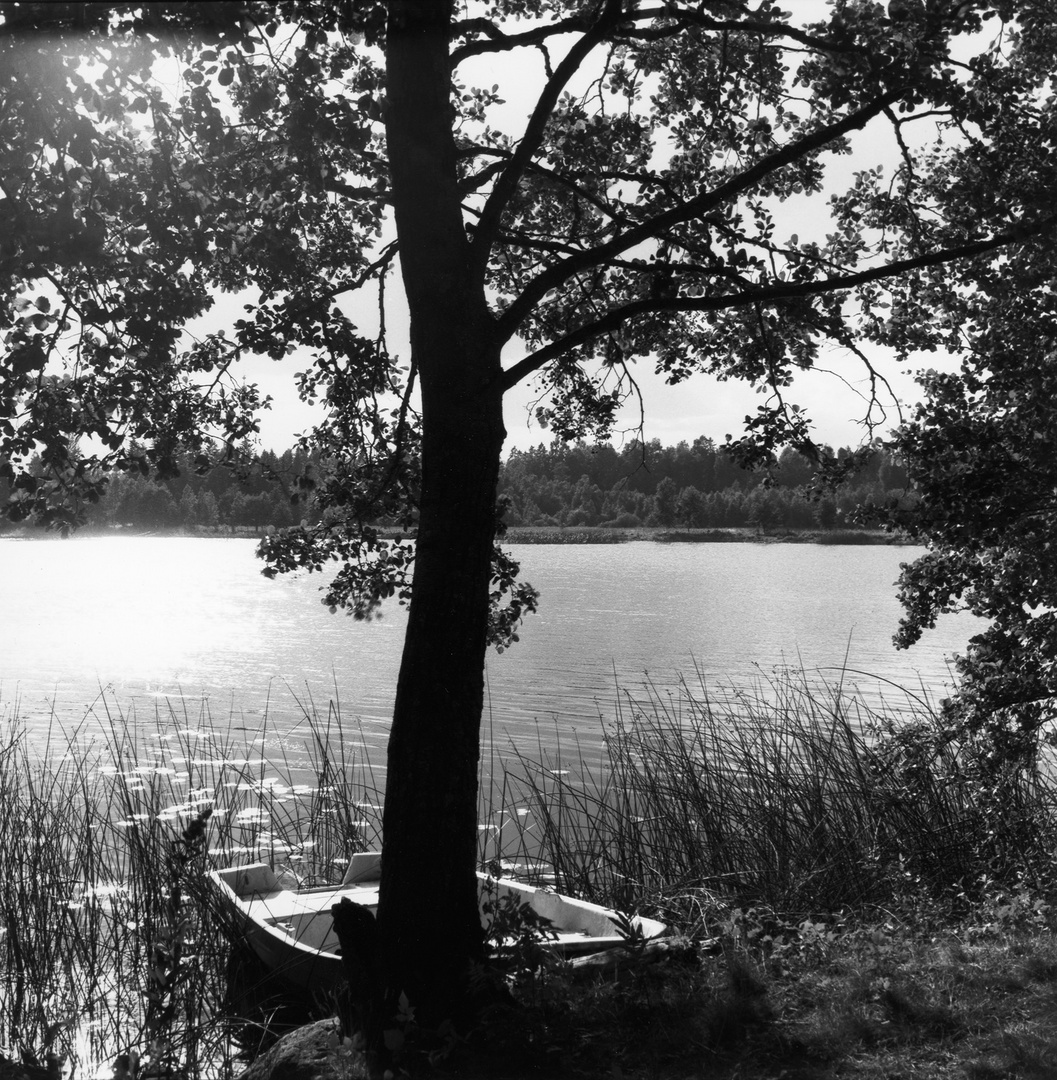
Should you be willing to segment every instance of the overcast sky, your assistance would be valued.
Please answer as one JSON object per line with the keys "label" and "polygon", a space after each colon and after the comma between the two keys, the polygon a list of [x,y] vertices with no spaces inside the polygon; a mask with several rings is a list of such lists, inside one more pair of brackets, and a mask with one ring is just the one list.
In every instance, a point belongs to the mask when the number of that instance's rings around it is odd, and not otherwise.
{"label": "overcast sky", "polygon": [[[720,382],[710,376],[698,375],[677,386],[667,386],[662,376],[654,375],[652,362],[640,359],[633,372],[643,392],[645,435],[668,445],[706,435],[722,442],[726,434],[738,435],[744,418],[767,399],[750,386],[736,381]],[[805,406],[815,423],[820,439],[833,445],[858,445],[867,435],[864,420],[868,387],[855,359],[834,354],[832,373],[821,370],[801,376],[789,398]],[[295,356],[280,362],[260,358],[242,363],[240,371],[274,399],[272,409],[262,415],[261,440],[263,447],[280,451],[291,446],[297,434],[311,426],[315,412],[298,401],[294,390],[293,373],[308,366],[308,358]],[[538,392],[531,383],[514,388],[507,396],[505,419],[508,434],[507,447],[525,448],[550,441],[552,436],[536,423],[531,409]],[[880,369],[892,382],[896,392],[912,403],[916,394],[914,380],[892,364],[879,361]],[[617,427],[626,430],[628,438],[636,434],[640,418],[638,406],[629,402]],[[898,422],[898,414],[890,402],[883,425],[875,434],[883,434]],[[937,366],[937,357],[930,357],[927,366]],[[410,350],[405,346],[401,354],[405,359]]]}

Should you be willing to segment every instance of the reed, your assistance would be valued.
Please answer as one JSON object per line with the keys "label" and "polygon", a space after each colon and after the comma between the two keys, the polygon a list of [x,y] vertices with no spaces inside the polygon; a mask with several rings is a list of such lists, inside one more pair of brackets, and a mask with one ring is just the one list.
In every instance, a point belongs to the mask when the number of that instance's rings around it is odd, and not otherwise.
{"label": "reed", "polygon": [[[902,702],[871,707],[839,681],[826,683],[794,670],[758,680],[754,687],[719,691],[684,683],[679,694],[662,694],[648,684],[638,695],[624,694],[607,735],[605,756],[599,768],[570,756],[532,760],[520,754],[508,770],[504,793],[510,807],[504,815],[511,863],[539,868],[558,889],[626,909],[650,908],[692,933],[708,932],[703,923],[734,907],[765,906],[779,912],[815,913],[893,904],[915,889],[933,896],[965,897],[984,873],[994,875],[1001,863],[1009,881],[1049,862],[1054,836],[1055,790],[1042,774],[1020,777],[1016,820],[1007,805],[1002,828],[958,748],[933,737],[941,728],[927,696],[904,692]],[[1015,841],[1017,860],[1007,857]]]}
{"label": "reed", "polygon": [[[0,722],[0,1055],[46,1063],[74,1059],[80,1075],[135,1077],[162,1073],[196,1079],[229,1074],[241,1040],[230,992],[235,928],[226,923],[204,881],[207,867],[263,859],[308,884],[338,881],[352,852],[378,848],[382,782],[365,754],[362,733],[344,717],[337,696],[324,708],[295,695],[296,715],[278,723],[268,710],[256,730],[242,731],[238,716],[214,722],[207,702],[166,701],[145,717],[101,697],[76,731],[53,730],[46,746],[33,744],[15,716]],[[740,689],[686,683],[674,694],[649,686],[619,696],[600,765],[590,763],[575,742],[529,755],[490,753],[482,814],[481,860],[624,910],[650,910],[689,938],[707,938],[747,909],[810,913],[897,905],[911,893],[964,898],[982,874],[995,874],[1002,834],[958,748],[944,742],[927,697],[907,693],[892,706],[870,707],[840,679],[827,684],[791,670]],[[1003,864],[1011,880],[1053,849],[1054,789],[1047,777],[1024,777],[1007,828],[1019,860]]]}
{"label": "reed", "polygon": [[54,1067],[63,1059],[75,1061],[82,1075],[147,1075],[209,1076],[229,1071],[235,1049],[229,997],[230,943],[236,936],[205,882],[207,867],[261,858],[282,864],[303,881],[339,880],[350,853],[378,844],[380,798],[368,763],[350,753],[335,704],[319,715],[309,701],[301,702],[304,736],[296,758],[282,748],[270,758],[253,749],[270,741],[267,714],[258,732],[238,741],[211,718],[206,702],[193,714],[185,701],[165,702],[147,719],[101,698],[92,723],[64,734],[54,724],[46,746],[35,746],[15,716],[6,722],[0,749],[0,876],[3,882],[0,930],[0,1054]]}

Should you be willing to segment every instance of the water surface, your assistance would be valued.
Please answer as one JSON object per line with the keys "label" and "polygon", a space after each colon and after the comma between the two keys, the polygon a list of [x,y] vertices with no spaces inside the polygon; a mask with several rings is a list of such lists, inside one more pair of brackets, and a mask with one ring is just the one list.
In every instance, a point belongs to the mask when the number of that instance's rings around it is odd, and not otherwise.
{"label": "water surface", "polygon": [[[192,724],[206,711],[214,725],[255,731],[267,715],[270,736],[296,745],[305,733],[303,705],[311,700],[324,713],[334,697],[357,740],[378,751],[384,746],[406,618],[397,605],[369,624],[330,614],[319,601],[320,574],[263,578],[251,540],[147,537],[88,538],[0,541],[0,588],[5,614],[0,626],[0,706],[9,717],[15,707],[32,734],[42,735],[55,718],[67,727],[83,724],[88,706],[133,709],[144,724],[156,705],[176,701]],[[901,562],[917,555],[917,549],[774,544],[638,544],[514,547],[524,575],[543,593],[540,613],[525,620],[520,642],[502,656],[491,652],[487,667],[488,711],[486,725],[496,747],[549,745],[561,737],[597,742],[603,717],[612,717],[620,686],[635,692],[647,681],[662,695],[677,688],[682,677],[713,686],[743,683],[785,667],[802,667],[834,680],[843,666],[906,685],[941,689],[949,680],[947,657],[963,648],[975,622],[967,616],[949,617],[915,649],[899,653],[890,643],[901,613],[893,587]],[[885,684],[853,674],[862,691],[874,699]]]}

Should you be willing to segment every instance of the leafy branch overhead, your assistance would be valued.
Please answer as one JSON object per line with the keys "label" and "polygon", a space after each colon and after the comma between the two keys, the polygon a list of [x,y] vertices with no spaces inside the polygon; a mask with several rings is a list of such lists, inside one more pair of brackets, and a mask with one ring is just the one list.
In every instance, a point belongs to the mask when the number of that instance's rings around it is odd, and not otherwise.
{"label": "leafy branch overhead", "polygon": [[890,506],[886,519],[930,547],[926,555],[904,566],[899,589],[905,612],[896,641],[907,648],[945,613],[966,609],[985,620],[958,661],[958,691],[944,704],[948,733],[978,748],[981,766],[992,776],[1035,759],[1040,738],[1052,744],[1057,713],[1057,554],[1053,539],[1057,515],[1057,418],[1052,407],[1057,387],[1057,315],[1052,258],[1027,247],[1011,256],[1002,271],[983,274],[976,289],[946,296],[933,310],[937,322],[957,326],[965,344],[962,365],[957,372],[928,371],[920,377],[925,400],[891,440],[892,449],[904,462],[918,495],[915,511]]}

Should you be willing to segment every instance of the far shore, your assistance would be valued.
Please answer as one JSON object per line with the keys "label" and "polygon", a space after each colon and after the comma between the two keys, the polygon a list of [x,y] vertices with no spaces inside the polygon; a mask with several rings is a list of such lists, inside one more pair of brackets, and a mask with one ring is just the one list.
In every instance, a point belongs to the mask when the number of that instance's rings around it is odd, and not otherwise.
{"label": "far shore", "polygon": [[[502,540],[509,545],[555,544],[603,545],[636,542],[675,543],[785,543],[831,545],[907,545],[915,543],[903,535],[877,530],[843,528],[825,529],[760,529],[749,527],[686,529],[644,526],[625,528],[597,526],[509,526]],[[157,529],[128,526],[107,528],[87,527],[73,535],[82,536],[148,536],[226,538],[260,538],[276,531],[270,526],[204,526]],[[57,533],[32,528],[20,527],[0,531],[0,539],[60,539]],[[408,535],[382,526],[378,530],[382,538],[397,539]]]}
{"label": "far shore", "polygon": [[877,545],[910,543],[905,537],[879,530],[835,529],[830,530],[730,528],[678,529],[668,527],[609,528],[598,526],[519,526],[509,528],[503,539],[510,544],[600,544],[645,541],[663,543],[810,543],[826,545]]}

